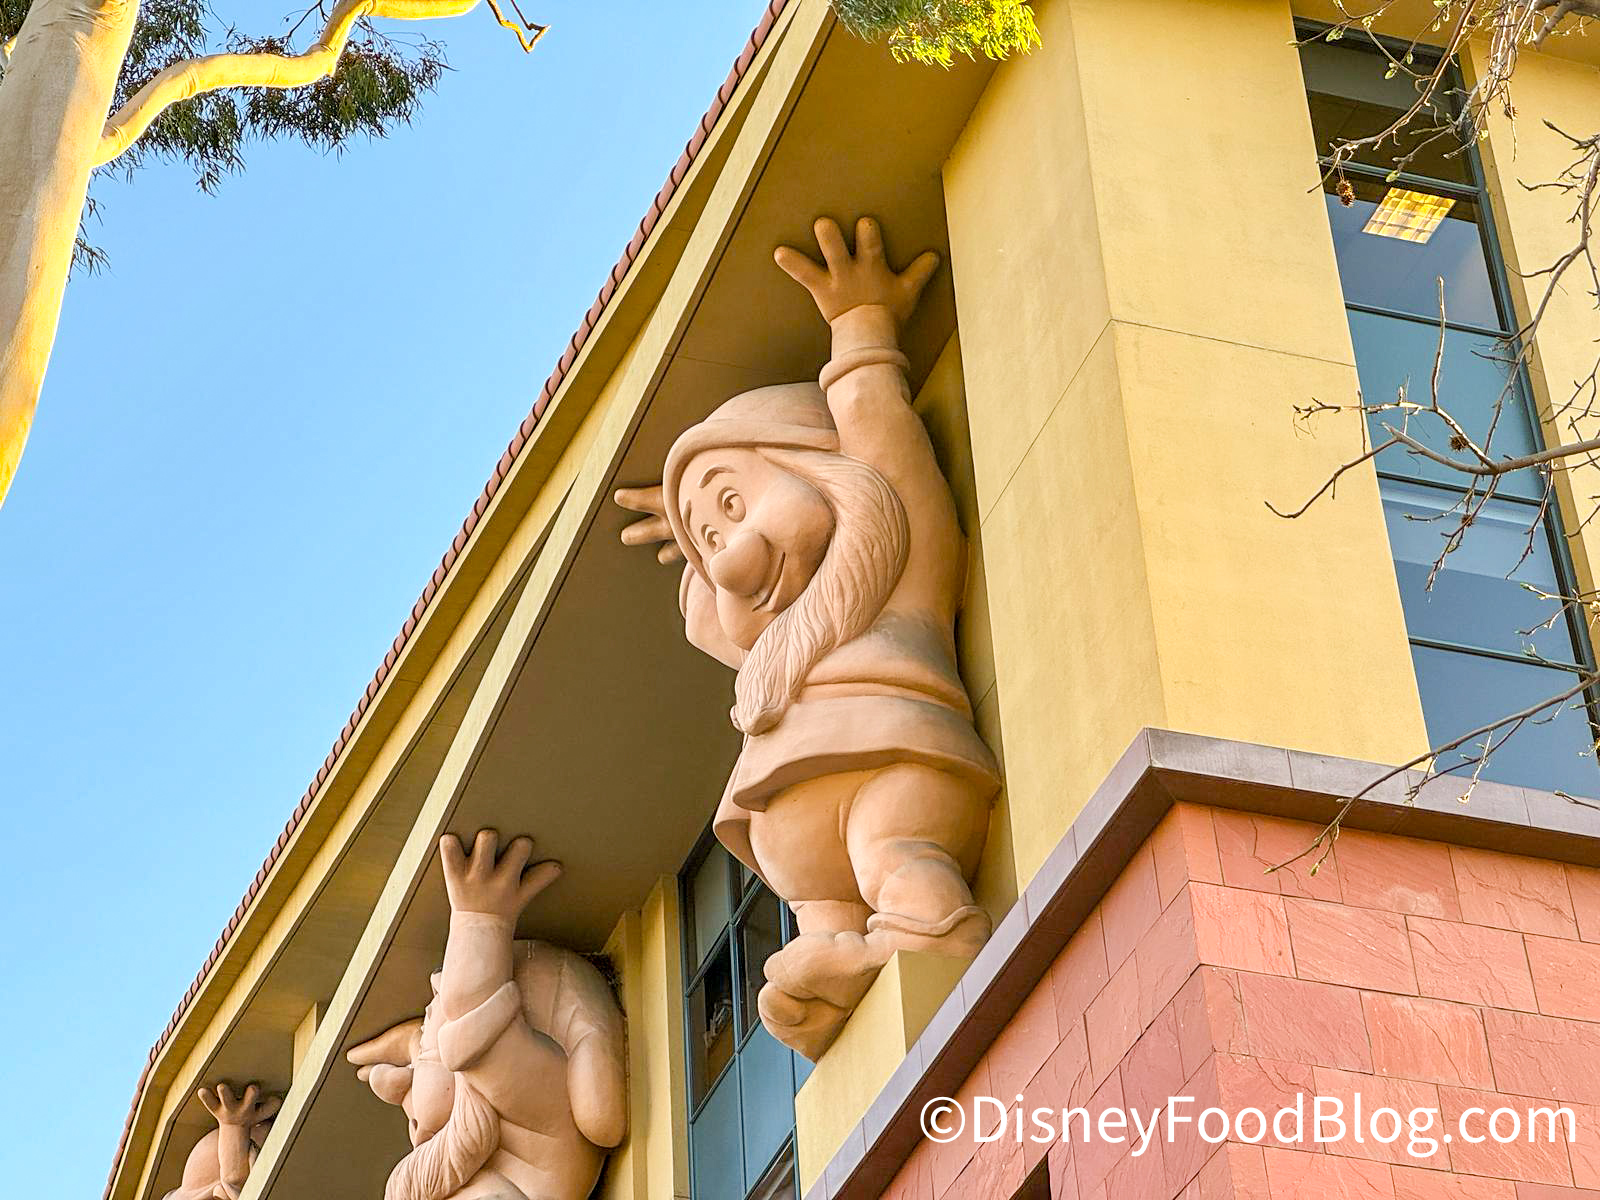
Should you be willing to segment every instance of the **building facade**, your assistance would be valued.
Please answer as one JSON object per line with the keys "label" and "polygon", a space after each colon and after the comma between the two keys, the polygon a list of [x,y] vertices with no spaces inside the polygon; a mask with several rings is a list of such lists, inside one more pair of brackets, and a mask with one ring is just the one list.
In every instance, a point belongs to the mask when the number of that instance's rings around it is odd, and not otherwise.
{"label": "building facade", "polygon": [[[1503,422],[1495,446],[1511,455],[1574,439],[1562,402],[1594,368],[1597,312],[1581,284],[1556,295],[1527,354],[1505,354],[1543,292],[1534,272],[1570,245],[1569,198],[1522,184],[1559,175],[1572,147],[1533,120],[1495,119],[1476,146],[1359,156],[1329,173],[1330,143],[1381,131],[1415,96],[1382,55],[1436,53],[1438,5],[1399,0],[1366,36],[1325,37],[1339,6],[1319,0],[1035,0],[1042,44],[1027,57],[942,71],[900,64],[841,29],[824,0],[773,0],[322,767],[151,1055],[113,1163],[106,1199],[596,1195],[612,1200],[940,1197],[1575,1200],[1600,1194],[1600,812],[1588,605],[1552,612],[1546,596],[1591,593],[1600,552],[1594,464],[1484,490],[1399,447],[1362,462],[1298,519],[1282,517],[1383,437],[1385,416],[1351,407],[1414,388],[1436,362],[1466,423]],[[929,572],[960,593],[955,625],[913,621],[890,668],[847,658],[881,623],[827,643],[855,672],[794,683],[773,726],[744,689],[755,647],[708,658],[694,588],[728,589],[720,526],[690,513],[712,475],[831,452],[872,460],[908,513],[884,611]],[[908,764],[931,772],[899,819],[952,778],[951,813],[982,813],[974,829],[889,836],[959,874],[894,901],[852,833],[771,824],[787,796],[848,776],[857,796]],[[893,269],[932,249],[941,263],[897,312],[896,342],[862,336],[826,299],[848,284],[773,265],[777,246],[819,255],[815,219],[878,218]],[[1575,132],[1600,109],[1600,52],[1591,33],[1524,49],[1515,80],[1519,105]],[[903,932],[905,907],[945,883],[964,893],[948,916],[799,986],[777,967],[824,934]],[[749,805],[770,832],[730,836],[723,821],[768,738],[801,712],[824,712],[799,774],[789,754]],[[916,492],[899,442],[850,422],[900,386],[947,493]],[[1470,740],[1420,773],[1429,748],[1564,689],[1572,695],[1510,738],[1471,781]],[[491,895],[483,828],[533,839],[564,873]],[[788,866],[831,836],[856,872],[849,928]],[[686,570],[618,538],[630,519],[613,493],[665,482],[654,540],[690,555]],[[1476,1118],[1566,1111],[1572,1136],[1466,1137]],[[1350,1128],[1317,1141],[1271,1123],[1297,1104],[1341,1103]],[[713,449],[783,451],[691,470],[679,435],[723,421]],[[879,726],[883,700],[928,704],[951,741]],[[1432,1128],[1385,1137],[1353,1119],[1362,1110],[1431,1115]],[[1149,1142],[1103,1135],[1106,1112],[1171,1118]],[[1473,508],[1470,532],[1429,584],[1442,522]],[[481,1156],[449,1163],[483,1097]],[[1463,83],[1482,70],[1487,45],[1473,37],[1458,55]],[[1203,1110],[1263,1113],[1209,1137]],[[926,512],[944,503],[959,531],[930,542]],[[783,561],[761,595],[781,608]],[[244,1106],[246,1083],[282,1108]]]}

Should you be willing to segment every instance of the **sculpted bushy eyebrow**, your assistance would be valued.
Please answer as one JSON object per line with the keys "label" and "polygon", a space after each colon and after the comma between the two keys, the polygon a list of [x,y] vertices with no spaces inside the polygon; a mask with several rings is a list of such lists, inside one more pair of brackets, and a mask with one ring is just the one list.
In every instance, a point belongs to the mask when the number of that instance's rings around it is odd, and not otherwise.
{"label": "sculpted bushy eyebrow", "polygon": [[[698,486],[703,489],[713,478],[720,474],[732,472],[732,468],[725,465],[713,465],[705,471],[700,480]],[[680,507],[680,513],[683,524],[687,529],[690,525],[692,502],[689,498],[685,498]]]}

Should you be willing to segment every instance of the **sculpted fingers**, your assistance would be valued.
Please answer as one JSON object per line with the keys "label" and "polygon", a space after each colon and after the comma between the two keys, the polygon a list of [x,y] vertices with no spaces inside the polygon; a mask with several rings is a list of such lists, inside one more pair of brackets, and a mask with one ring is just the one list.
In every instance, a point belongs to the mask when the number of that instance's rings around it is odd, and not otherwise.
{"label": "sculpted fingers", "polygon": [[534,846],[533,838],[520,834],[512,840],[501,857],[496,870],[512,876],[520,877],[533,852]]}
{"label": "sculpted fingers", "polygon": [[673,540],[674,536],[669,523],[664,516],[650,516],[627,525],[621,532],[621,540],[625,545],[636,546],[659,543]]}
{"label": "sculpted fingers", "polygon": [[784,272],[814,295],[828,286],[828,272],[807,255],[791,247],[781,246],[774,251],[774,260]]}
{"label": "sculpted fingers", "polygon": [[466,857],[461,841],[456,835],[448,833],[440,837],[439,850],[447,885],[452,885],[464,876],[466,868]]}
{"label": "sculpted fingers", "polygon": [[524,906],[559,878],[563,871],[562,865],[554,860],[546,860],[534,864],[521,873],[518,896],[520,901]]}
{"label": "sculpted fingers", "polygon": [[468,860],[467,869],[470,875],[481,878],[491,873],[494,869],[498,844],[498,832],[491,828],[484,828],[479,831],[474,840],[473,848]]}
{"label": "sculpted fingers", "polygon": [[877,221],[870,217],[862,217],[857,220],[856,231],[856,259],[884,259],[885,252],[881,229]]}
{"label": "sculpted fingers", "polygon": [[821,217],[814,224],[814,233],[830,273],[837,273],[849,267],[852,259],[842,231],[837,223],[829,217]]}
{"label": "sculpted fingers", "polygon": [[939,267],[941,260],[937,253],[929,251],[919,256],[898,278],[912,306]]}
{"label": "sculpted fingers", "polygon": [[642,488],[619,488],[614,493],[614,501],[621,507],[644,515],[643,519],[630,523],[621,530],[620,539],[625,546],[659,545],[655,556],[660,563],[667,564],[682,560],[683,556],[677,545],[670,523],[666,516],[663,490],[660,485]]}
{"label": "sculpted fingers", "polygon": [[620,506],[637,512],[659,516],[664,516],[665,512],[663,487],[658,484],[653,486],[638,488],[618,488],[614,493],[614,501]]}
{"label": "sculpted fingers", "polygon": [[214,1090],[208,1087],[200,1087],[196,1094],[201,1103],[213,1117],[217,1117],[221,1108],[220,1099]]}

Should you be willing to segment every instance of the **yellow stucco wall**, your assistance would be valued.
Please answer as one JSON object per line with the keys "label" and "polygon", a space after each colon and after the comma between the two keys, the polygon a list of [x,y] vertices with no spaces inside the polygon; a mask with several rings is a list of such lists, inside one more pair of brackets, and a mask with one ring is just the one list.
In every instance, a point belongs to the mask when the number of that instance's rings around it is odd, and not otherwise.
{"label": "yellow stucco wall", "polygon": [[[959,518],[968,539],[968,577],[965,597],[955,630],[961,675],[975,711],[975,720],[981,735],[998,757],[1003,753],[988,593],[959,339],[950,338],[915,398],[914,408],[927,427],[939,462],[955,496]],[[995,800],[984,855],[974,886],[975,898],[997,922],[1015,901],[1018,891],[1010,828],[1009,805],[1004,791]]]}
{"label": "yellow stucco wall", "polygon": [[619,990],[628,1025],[629,1132],[624,1144],[611,1157],[597,1193],[601,1200],[664,1200],[689,1194],[682,965],[677,882],[672,876],[659,878],[641,909],[623,914],[604,949],[617,970]]}
{"label": "yellow stucco wall", "polygon": [[933,954],[897,951],[873,983],[837,1041],[796,1095],[796,1150],[802,1194],[809,1191],[861,1116],[863,1096],[868,1102],[880,1092],[965,971],[968,961]]}
{"label": "yellow stucco wall", "polygon": [[1298,504],[1361,442],[1355,419],[1321,420],[1312,438],[1296,428],[1292,408],[1313,398],[1351,401],[1356,381],[1287,0],[1149,0],[1132,21],[1120,0],[1045,0],[1037,6],[1044,47],[999,69],[944,169],[1017,877],[1025,884],[1139,727],[1152,725],[1381,761],[1402,761],[1426,744],[1374,477],[1364,472],[1298,522],[1272,516],[1264,503]]}
{"label": "yellow stucco wall", "polygon": [[[1531,190],[1523,185],[1556,180],[1578,156],[1568,139],[1542,125],[1544,119],[1577,136],[1587,136],[1600,109],[1600,68],[1541,54],[1523,53],[1514,77],[1514,98],[1521,117],[1514,126],[1498,113],[1481,148],[1513,299],[1520,321],[1526,322],[1547,290],[1544,278],[1522,276],[1546,269],[1576,244],[1578,230],[1569,222],[1577,197],[1551,190]],[[1580,386],[1592,376],[1600,350],[1600,322],[1584,263],[1570,267],[1542,319],[1530,376],[1547,447],[1600,435],[1600,412],[1592,386]],[[1600,466],[1578,462],[1556,476],[1565,528],[1578,531],[1570,545],[1580,588],[1591,590],[1597,586],[1594,564],[1600,563],[1600,526],[1589,519],[1600,491]],[[1468,72],[1486,48],[1474,44],[1465,57]],[[1591,622],[1591,639],[1600,632]]]}

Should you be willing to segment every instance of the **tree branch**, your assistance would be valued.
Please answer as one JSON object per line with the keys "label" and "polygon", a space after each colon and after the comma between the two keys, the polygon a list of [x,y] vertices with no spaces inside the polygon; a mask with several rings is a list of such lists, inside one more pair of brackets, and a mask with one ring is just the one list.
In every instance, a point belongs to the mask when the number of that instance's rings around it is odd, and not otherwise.
{"label": "tree branch", "polygon": [[307,85],[334,74],[356,21],[370,17],[417,20],[458,16],[474,8],[478,0],[341,0],[331,14],[318,41],[298,56],[273,53],[228,53],[203,56],[173,64],[155,76],[107,121],[94,166],[104,165],[126,151],[170,105],[210,91],[242,86],[288,89]]}
{"label": "tree branch", "polygon": [[[1420,766],[1428,764],[1422,779],[1407,786],[1408,799],[1414,800],[1428,782],[1469,764],[1474,765],[1473,783],[1479,778],[1484,763],[1495,748],[1492,735],[1503,727],[1511,726],[1500,745],[1524,724],[1550,709],[1570,701],[1600,681],[1600,676],[1589,676],[1559,694],[1488,723],[1425,751],[1407,762],[1384,772],[1360,790],[1345,798],[1332,819],[1307,847],[1292,857],[1267,867],[1266,874],[1281,870],[1322,849],[1315,865],[1319,867],[1337,838],[1344,820],[1355,805],[1382,785]],[[1479,758],[1465,760],[1441,773],[1435,769],[1439,757],[1481,737],[1487,738]]]}

